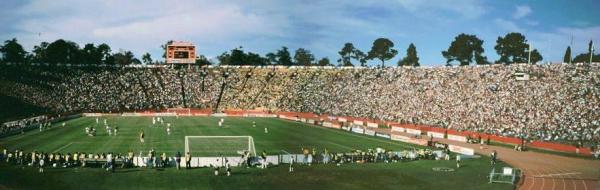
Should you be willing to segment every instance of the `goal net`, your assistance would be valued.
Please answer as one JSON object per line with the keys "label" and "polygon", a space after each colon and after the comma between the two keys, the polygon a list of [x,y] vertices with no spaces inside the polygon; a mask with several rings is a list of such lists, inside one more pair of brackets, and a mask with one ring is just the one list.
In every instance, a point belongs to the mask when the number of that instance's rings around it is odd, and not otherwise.
{"label": "goal net", "polygon": [[246,151],[249,151],[250,155],[256,156],[256,152],[253,139],[251,136],[185,136],[185,151],[188,152],[193,156],[238,156],[242,154]]}
{"label": "goal net", "polygon": [[490,173],[489,178],[489,183],[502,183],[515,184],[515,183],[520,176],[520,170],[513,168],[507,167],[503,167],[501,172],[496,171],[494,167]]}

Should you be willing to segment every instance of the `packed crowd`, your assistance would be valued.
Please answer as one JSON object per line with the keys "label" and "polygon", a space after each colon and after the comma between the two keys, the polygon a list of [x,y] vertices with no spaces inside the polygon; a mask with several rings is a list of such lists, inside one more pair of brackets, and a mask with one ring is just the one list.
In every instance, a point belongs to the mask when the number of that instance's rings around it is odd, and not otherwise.
{"label": "packed crowd", "polygon": [[[26,80],[5,78],[0,79],[0,91],[6,95],[20,98],[27,102],[50,108],[58,112],[117,112],[178,107],[212,108],[217,111],[228,109],[260,109],[272,111],[289,111],[357,117],[431,125],[459,130],[467,130],[511,137],[522,137],[526,139],[586,144],[600,142],[600,64],[593,64],[494,65],[474,67],[404,68],[347,68],[329,69],[301,68],[233,68],[229,67],[151,68],[116,68],[94,71],[73,68],[50,72],[37,70],[36,77],[48,77],[54,80],[44,80],[42,85],[35,84],[35,79]],[[519,80],[515,74],[524,73],[529,76],[529,80]]]}
{"label": "packed crowd", "polygon": [[41,128],[49,126],[48,119],[49,119],[47,116],[43,115],[39,116],[28,118],[2,123],[2,125],[0,125],[0,135],[16,132],[24,132],[24,130],[30,127],[37,127],[38,124]]}

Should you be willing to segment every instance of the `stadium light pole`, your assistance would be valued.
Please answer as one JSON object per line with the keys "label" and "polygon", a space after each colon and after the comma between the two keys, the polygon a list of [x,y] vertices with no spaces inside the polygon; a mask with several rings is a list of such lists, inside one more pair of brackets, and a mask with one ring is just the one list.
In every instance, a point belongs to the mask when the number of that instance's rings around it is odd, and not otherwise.
{"label": "stadium light pole", "polygon": [[[573,45],[573,35],[571,35],[571,37],[570,46],[568,47],[573,47],[572,43]],[[572,61],[573,59],[570,53],[569,58],[569,64],[572,64]]]}
{"label": "stadium light pole", "polygon": [[528,43],[528,64],[531,64],[531,45],[532,44]]}
{"label": "stadium light pole", "polygon": [[590,51],[589,64],[593,63],[592,62],[593,55],[594,51],[593,41],[590,41]]}

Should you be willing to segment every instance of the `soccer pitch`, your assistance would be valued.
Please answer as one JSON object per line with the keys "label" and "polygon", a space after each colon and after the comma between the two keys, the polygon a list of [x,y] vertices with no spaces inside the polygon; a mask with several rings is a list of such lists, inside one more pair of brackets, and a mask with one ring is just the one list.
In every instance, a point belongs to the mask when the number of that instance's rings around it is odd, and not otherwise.
{"label": "soccer pitch", "polygon": [[[18,148],[28,151],[59,152],[64,153],[76,151],[90,153],[117,152],[124,153],[133,150],[137,155],[139,151],[146,153],[153,147],[157,153],[165,152],[171,157],[178,151],[184,152],[185,144],[185,136],[252,136],[255,142],[255,147],[258,152],[265,150],[269,154],[280,154],[282,150],[292,153],[301,153],[301,148],[316,148],[319,152],[326,148],[332,152],[347,152],[357,149],[364,150],[379,147],[394,150],[400,150],[411,149],[416,146],[384,139],[349,133],[343,131],[315,127],[300,123],[270,118],[225,118],[222,128],[218,126],[219,117],[162,117],[164,124],[157,123],[152,128],[152,117],[102,117],[97,125],[94,117],[83,117],[66,122],[65,128],[59,122],[50,129],[42,132],[38,130],[21,135],[14,136],[0,140],[1,144],[12,149]],[[198,145],[204,147],[213,147],[215,151],[208,152],[204,155],[192,152],[194,156],[216,156],[219,152],[217,146],[227,146],[216,141],[212,146]],[[119,126],[118,136],[109,136],[104,127],[103,120],[105,118],[110,127]],[[85,135],[85,127],[94,126],[98,134],[94,137]],[[145,143],[140,143],[139,134],[142,129],[145,135]],[[167,123],[171,123],[172,134],[167,136],[166,127]],[[252,121],[256,121],[256,127],[252,127]],[[192,145],[192,150],[200,148]],[[266,126],[268,133],[263,132]]]}
{"label": "soccer pitch", "polygon": [[[179,171],[173,168],[159,169],[135,168],[117,169],[116,173],[110,173],[98,168],[48,168],[46,173],[40,174],[33,168],[0,164],[0,188],[35,189],[42,187],[46,189],[108,189],[300,189],[475,189],[512,189],[513,185],[503,184],[488,184],[487,176],[491,170],[488,158],[484,158],[463,160],[463,167],[453,172],[432,171],[432,167],[444,167],[455,168],[455,161],[423,160],[395,163],[344,164],[340,166],[319,164],[311,166],[297,165],[295,173],[288,173],[288,165],[284,164],[263,170],[254,168],[234,168],[232,177],[212,175],[212,169],[200,168]],[[164,152],[171,157],[178,151],[184,152],[185,144],[185,136],[252,136],[257,152],[265,151],[271,155],[282,153],[282,150],[292,153],[301,153],[301,148],[316,148],[319,153],[326,148],[331,152],[349,152],[356,149],[365,150],[379,147],[397,151],[423,147],[416,146],[381,138],[361,135],[340,130],[324,128],[273,118],[224,118],[223,127],[218,127],[219,117],[162,117],[165,123],[152,126],[152,117],[101,117],[98,125],[94,117],[83,117],[67,121],[64,127],[59,122],[51,128],[41,132],[37,129],[23,134],[0,139],[0,146],[15,150],[71,153],[75,152],[100,153],[108,152],[125,153],[131,150],[137,155],[141,152],[145,154],[153,147],[159,155]],[[104,118],[110,127],[119,126],[118,136],[108,136],[103,123]],[[85,128],[90,126],[97,128],[97,136],[92,137],[85,135]],[[145,134],[145,143],[139,142],[139,134],[142,129]],[[227,146],[229,144],[216,142],[205,147]],[[167,123],[171,124],[172,134],[167,136],[166,127]],[[221,147],[204,153],[209,154],[220,153]],[[201,152],[207,150],[199,150],[194,156],[204,156]],[[256,127],[252,126],[254,120]]]}

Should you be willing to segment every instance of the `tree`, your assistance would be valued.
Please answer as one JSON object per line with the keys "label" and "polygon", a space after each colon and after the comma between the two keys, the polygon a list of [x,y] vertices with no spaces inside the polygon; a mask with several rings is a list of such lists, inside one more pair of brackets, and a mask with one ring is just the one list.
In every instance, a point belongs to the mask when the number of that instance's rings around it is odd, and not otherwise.
{"label": "tree", "polygon": [[276,65],[278,61],[277,60],[277,55],[274,53],[268,53],[265,55],[267,60],[267,64]]}
{"label": "tree", "polygon": [[394,45],[394,43],[388,39],[386,38],[377,38],[373,43],[373,45],[371,49],[368,53],[367,60],[379,59],[383,65],[380,66],[384,67],[385,65],[385,61],[393,58],[398,52],[397,50],[393,49]]}
{"label": "tree", "polygon": [[245,60],[246,61],[244,61],[246,65],[266,65],[268,60],[265,58],[256,53],[250,52],[249,51],[246,55]]}
{"label": "tree", "polygon": [[234,48],[236,49],[231,50],[230,62],[228,63],[231,65],[242,65],[246,64],[245,62],[246,56],[245,52],[241,49],[244,48],[240,46],[239,48]]}
{"label": "tree", "polygon": [[[496,52],[500,55],[500,59],[496,62],[499,63],[509,64],[516,63],[524,63],[528,62],[529,56],[529,50],[530,46],[528,45],[527,41],[523,35],[519,33],[509,33],[503,37],[498,37],[496,46],[495,47]],[[541,55],[536,49],[531,51],[531,63],[535,63],[540,61],[543,59]]]}
{"label": "tree", "polygon": [[338,63],[339,63],[345,66],[346,65],[352,65],[351,60],[351,56],[352,52],[354,49],[354,47],[352,43],[345,43],[344,46],[338,53],[340,55],[340,59],[338,59]]}
{"label": "tree", "polygon": [[289,52],[287,47],[283,46],[279,51],[278,49],[276,54],[277,58],[277,64],[280,65],[291,66],[293,63]]}
{"label": "tree", "polygon": [[151,56],[148,52],[142,55],[142,62],[147,65],[148,65],[152,64],[152,60]]}
{"label": "tree", "polygon": [[320,59],[317,64],[319,65],[317,66],[331,66],[330,60],[326,57],[325,57],[321,59]]}
{"label": "tree", "polygon": [[175,41],[171,40],[170,40],[165,43],[166,44],[161,45],[161,49],[163,49],[163,54],[162,56],[165,60],[166,58],[166,54],[167,46]]}
{"label": "tree", "polygon": [[211,62],[203,55],[199,55],[196,57],[195,64],[196,64],[200,66],[209,65],[211,65]]}
{"label": "tree", "polygon": [[221,55],[217,56],[217,60],[219,60],[219,64],[222,65],[228,65],[230,64],[230,60],[231,56],[228,52],[223,52]]}
{"label": "tree", "polygon": [[592,54],[594,50],[593,47],[593,42],[591,39],[588,45],[588,54]]}
{"label": "tree", "polygon": [[3,56],[2,60],[3,62],[12,63],[24,63],[26,60],[27,54],[28,54],[18,42],[16,38],[13,38],[13,39],[5,41],[4,45],[0,46],[0,52]]}
{"label": "tree", "polygon": [[338,53],[341,58],[337,62],[344,66],[353,66],[352,62],[350,61],[353,59],[359,61],[361,66],[366,66],[366,58],[367,56],[361,51],[353,46],[353,44],[348,42],[349,43],[345,43],[343,48]]}
{"label": "tree", "polygon": [[247,53],[243,51],[242,47],[241,47],[233,49],[229,52],[225,52],[216,58],[219,60],[219,61],[221,65],[263,65],[267,64],[267,59],[262,57],[258,54],[250,52]]}
{"label": "tree", "polygon": [[450,46],[446,51],[442,51],[442,55],[447,59],[447,66],[451,64],[454,60],[459,62],[461,66],[468,65],[473,62],[480,64],[487,64],[487,57],[483,56],[484,50],[482,47],[483,41],[479,39],[474,35],[468,35],[461,32],[455,39]]}
{"label": "tree", "polygon": [[41,42],[40,45],[38,45],[34,46],[32,53],[34,54],[31,61],[33,62],[42,63],[47,63],[48,61],[47,52],[47,48],[49,45],[49,43],[47,42]]}
{"label": "tree", "polygon": [[420,66],[419,59],[417,55],[416,47],[415,47],[413,43],[411,43],[408,48],[406,57],[405,57],[398,62],[398,66],[413,66],[415,67]]}
{"label": "tree", "polygon": [[[590,58],[590,54],[588,53],[583,53],[574,57],[572,61],[574,63],[588,63]],[[592,60],[592,62],[600,62],[600,54],[594,54]]]}
{"label": "tree", "polygon": [[97,52],[100,57],[101,62],[108,64],[109,59],[112,59],[111,50],[110,46],[104,43],[101,44],[96,47],[97,51]]}
{"label": "tree", "polygon": [[121,50],[120,52],[113,54],[113,56],[115,64],[123,65],[134,64],[141,64],[141,62],[137,59],[135,58],[134,54],[130,51],[125,51]]}
{"label": "tree", "polygon": [[[593,42],[594,41],[590,40],[588,50],[588,55],[592,55],[593,56],[594,51]],[[594,60],[588,60],[591,62]],[[592,59],[594,58],[589,58]]]}
{"label": "tree", "polygon": [[56,64],[57,63],[63,63],[63,64],[67,63],[71,64],[73,63],[77,63],[81,60],[79,55],[80,53],[79,46],[74,42],[68,41],[60,39],[49,44],[46,50],[47,62]]}
{"label": "tree", "polygon": [[85,45],[83,49],[81,49],[79,53],[80,61],[79,63],[84,64],[90,65],[91,64],[101,64],[105,58],[107,52],[105,51],[110,51],[110,49],[106,44],[102,44],[97,47],[92,44],[93,43],[89,43]]}
{"label": "tree", "polygon": [[294,60],[296,65],[307,66],[311,66],[315,59],[314,56],[310,51],[303,48],[300,48],[295,51]]}
{"label": "tree", "polygon": [[355,48],[353,52],[353,54],[352,58],[358,61],[359,61],[361,66],[364,67],[366,66],[367,59],[367,55],[358,49]]}
{"label": "tree", "polygon": [[570,46],[568,46],[565,52],[564,58],[563,59],[563,63],[571,63],[571,50]]}

